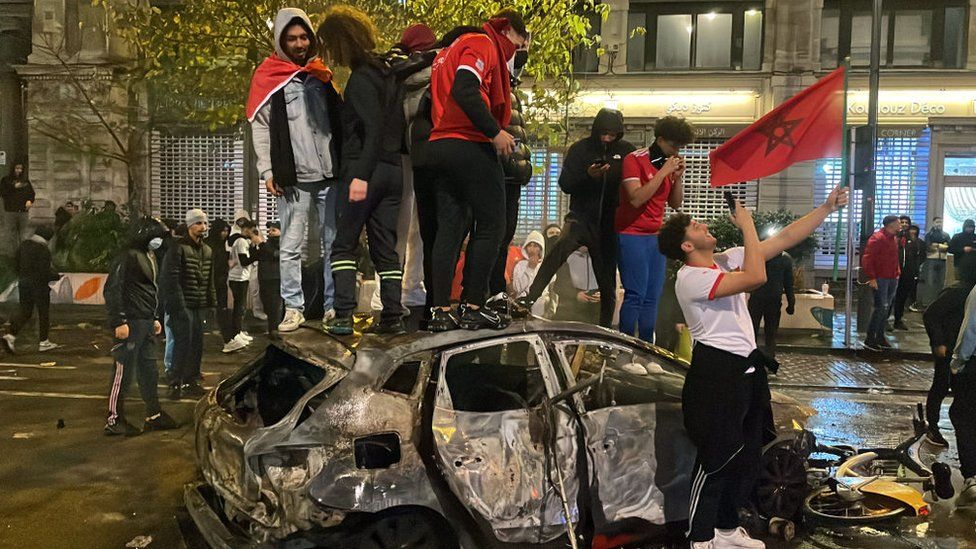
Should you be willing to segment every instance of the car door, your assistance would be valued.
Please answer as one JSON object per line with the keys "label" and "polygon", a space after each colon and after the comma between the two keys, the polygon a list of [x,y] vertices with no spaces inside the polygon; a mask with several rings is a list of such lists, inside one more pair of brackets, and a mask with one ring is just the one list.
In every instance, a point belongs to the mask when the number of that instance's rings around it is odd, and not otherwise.
{"label": "car door", "polygon": [[690,476],[696,452],[685,433],[681,413],[682,369],[663,358],[619,342],[597,339],[556,339],[552,344],[567,378],[578,384],[602,373],[602,381],[577,395],[591,471],[594,520],[597,534],[627,519],[639,519],[658,525],[687,518]]}
{"label": "car door", "polygon": [[450,349],[442,353],[431,425],[439,465],[454,495],[474,516],[486,522],[498,540],[505,542],[537,542],[555,539],[567,531],[567,513],[574,524],[578,519],[577,501],[578,485],[575,463],[577,450],[575,422],[566,410],[556,409],[550,421],[542,406],[545,399],[559,393],[560,385],[544,345],[537,335],[506,337]]}

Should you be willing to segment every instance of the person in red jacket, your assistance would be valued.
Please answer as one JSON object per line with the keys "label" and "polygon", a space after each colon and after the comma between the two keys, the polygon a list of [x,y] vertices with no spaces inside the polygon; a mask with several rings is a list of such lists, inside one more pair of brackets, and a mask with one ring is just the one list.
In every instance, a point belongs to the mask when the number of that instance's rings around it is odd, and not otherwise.
{"label": "person in red jacket", "polygon": [[869,238],[862,256],[861,267],[868,284],[874,289],[874,310],[868,326],[865,347],[874,350],[883,350],[892,348],[884,333],[885,323],[889,315],[892,302],[896,292],[900,274],[898,241],[896,237],[901,227],[899,217],[890,214],[883,219],[883,226]]}
{"label": "person in red jacket", "polygon": [[[509,125],[512,112],[509,63],[518,49],[526,45],[529,38],[522,16],[513,10],[502,10],[481,27],[464,32],[436,56],[431,71],[432,129],[428,150],[438,177],[436,197],[438,223],[432,257],[431,314],[428,330],[443,331],[460,327],[468,329],[503,328],[508,320],[485,307],[489,278],[501,247],[505,226],[505,179],[499,158],[511,155],[516,145],[514,137],[503,129]],[[460,307],[457,315],[450,308],[451,277],[468,224],[468,211],[475,222],[467,250]]]}

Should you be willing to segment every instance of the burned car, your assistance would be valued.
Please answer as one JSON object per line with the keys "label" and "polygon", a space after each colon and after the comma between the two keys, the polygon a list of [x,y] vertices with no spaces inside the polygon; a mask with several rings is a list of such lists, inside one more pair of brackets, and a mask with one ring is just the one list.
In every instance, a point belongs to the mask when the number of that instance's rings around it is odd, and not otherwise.
{"label": "burned car", "polygon": [[[263,355],[220,383],[196,407],[195,446],[204,482],[186,487],[185,498],[189,514],[212,547],[416,547],[420,548],[545,547],[616,547],[665,537],[687,518],[690,476],[695,452],[683,429],[680,396],[687,364],[666,351],[621,334],[590,325],[529,320],[500,331],[417,333],[393,337],[359,336],[338,339],[309,324],[271,344]],[[810,412],[788,397],[773,393],[774,415],[781,426],[805,421]]]}

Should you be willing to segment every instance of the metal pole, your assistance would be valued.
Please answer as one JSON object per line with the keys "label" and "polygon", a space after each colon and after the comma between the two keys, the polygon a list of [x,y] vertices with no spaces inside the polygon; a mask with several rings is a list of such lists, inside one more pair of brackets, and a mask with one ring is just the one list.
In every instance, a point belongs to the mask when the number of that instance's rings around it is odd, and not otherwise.
{"label": "metal pole", "polygon": [[[839,214],[846,217],[846,228],[847,234],[845,252],[846,261],[845,272],[845,320],[844,343],[845,348],[852,348],[851,336],[852,318],[853,272],[854,247],[853,242],[853,211],[850,205]],[[850,135],[847,125],[847,103],[850,63],[850,58],[846,57],[843,62],[845,71],[844,76],[844,90],[842,136],[842,157],[841,186],[850,189]],[[834,280],[836,280],[836,260],[835,258]],[[838,231],[840,227],[840,220],[838,220]],[[835,254],[837,246],[835,241]]]}
{"label": "metal pole", "polygon": [[882,13],[882,0],[873,0],[869,84],[868,126],[871,134],[871,162],[867,185],[863,192],[862,215],[862,225],[860,239],[862,247],[873,232],[874,207],[876,188],[876,167],[875,163],[877,144],[878,104],[880,73],[880,61],[881,53],[880,49]]}

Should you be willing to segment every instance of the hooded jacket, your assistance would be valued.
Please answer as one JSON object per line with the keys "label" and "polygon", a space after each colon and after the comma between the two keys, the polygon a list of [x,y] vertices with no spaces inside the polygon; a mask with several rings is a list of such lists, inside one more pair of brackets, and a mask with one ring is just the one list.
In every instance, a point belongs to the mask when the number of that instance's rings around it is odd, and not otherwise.
{"label": "hooded jacket", "polygon": [[[515,297],[521,297],[526,295],[537,273],[542,260],[545,256],[545,240],[543,235],[538,231],[531,231],[526,238],[522,246],[522,253],[525,258],[519,261],[513,269],[511,281]],[[540,263],[533,268],[529,267],[527,247],[530,243],[534,243],[542,249],[540,257]]]}
{"label": "hooded jacket", "polygon": [[109,274],[104,285],[104,294],[110,328],[114,328],[133,320],[161,320],[162,310],[158,302],[157,278],[159,266],[155,251],[149,249],[150,239],[164,237],[168,232],[158,221],[148,218],[137,222],[128,247],[124,249],[110,267]]}
{"label": "hooded jacket", "polygon": [[[342,101],[331,80],[331,74],[323,65],[318,73],[328,73],[327,81],[323,81],[318,74],[307,73],[296,66],[296,74],[285,80],[255,112],[252,121],[252,137],[259,174],[262,179],[273,177],[277,186],[286,187],[294,185],[301,181],[306,181],[298,167],[307,167],[312,172],[318,172],[321,161],[314,152],[318,147],[329,150],[329,169],[333,178],[339,175],[341,146],[341,119]],[[274,24],[274,40],[275,56],[279,61],[288,59],[281,45],[283,31],[296,21],[304,26],[312,40],[311,48],[316,48],[314,31],[307,15],[301,9],[285,8],[277,13]],[[302,79],[304,86],[301,97],[297,99],[285,93],[291,81],[296,77]],[[296,101],[301,99],[306,106],[306,112],[301,114],[298,120],[290,121],[294,113],[289,113],[289,99]]]}
{"label": "hooded jacket", "polygon": [[[28,285],[42,290],[48,288],[48,283],[59,279],[60,275],[53,269],[51,252],[49,246],[49,240],[39,234],[35,234],[20,243],[15,254],[15,265],[21,286]],[[41,231],[40,227],[37,232]]]}
{"label": "hooded jacket", "polygon": [[[210,228],[208,238],[205,240],[212,251],[212,256],[215,282],[222,282],[225,286],[229,271],[229,251],[225,244],[225,240],[220,237],[223,230],[228,228],[233,229],[227,222],[220,218],[216,218],[213,222]],[[159,256],[165,257],[165,252]],[[165,250],[168,250],[169,246],[165,246]],[[171,243],[175,245],[178,240]]]}
{"label": "hooded jacket", "polygon": [[[624,129],[624,120],[621,111],[605,108],[596,115],[591,130],[591,135],[574,143],[567,152],[559,179],[560,188],[570,196],[569,215],[580,221],[613,228],[614,213],[619,203],[619,191],[623,158],[637,147],[623,139]],[[606,175],[596,179],[590,177],[587,170],[592,163],[603,160],[609,161],[610,167]],[[600,136],[605,131],[613,131],[617,138],[607,146],[601,143]]]}
{"label": "hooded jacket", "polygon": [[404,146],[404,120],[402,109],[394,108],[402,97],[394,76],[381,58],[375,57],[362,62],[353,68],[344,92],[345,103],[341,119],[344,145],[342,155],[344,179],[356,178],[369,181],[378,161],[393,165],[400,165],[400,156]]}
{"label": "hooded jacket", "polygon": [[976,251],[966,252],[964,249],[966,246],[976,248],[976,232],[967,232],[966,229],[974,226],[968,219],[964,224],[963,231],[953,236],[948,246],[948,252],[954,255],[954,267],[956,274],[958,280],[964,281],[967,285],[972,286],[976,281]]}
{"label": "hooded jacket", "polygon": [[[20,177],[15,177],[12,171],[9,175],[3,177],[0,181],[0,196],[3,200],[4,208],[5,212],[27,212],[26,202],[35,200],[35,192],[29,180],[25,169]],[[18,182],[24,184],[20,187],[16,187]]]}

